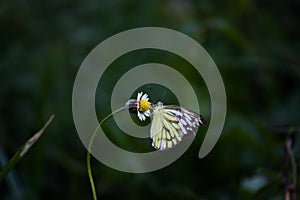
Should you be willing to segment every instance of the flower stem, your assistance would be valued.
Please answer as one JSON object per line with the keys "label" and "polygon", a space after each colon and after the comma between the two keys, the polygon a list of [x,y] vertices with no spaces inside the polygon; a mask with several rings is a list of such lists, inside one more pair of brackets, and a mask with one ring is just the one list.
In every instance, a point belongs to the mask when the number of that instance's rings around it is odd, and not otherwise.
{"label": "flower stem", "polygon": [[96,128],[91,137],[89,142],[87,154],[87,169],[90,182],[92,191],[93,197],[94,200],[97,200],[97,196],[95,186],[92,175],[91,167],[91,163],[90,159],[91,155],[90,154],[93,143],[95,138],[96,138],[98,129],[100,128],[103,123],[104,123],[111,117],[115,114],[126,109],[126,107],[122,107],[114,111],[105,117],[99,124]]}

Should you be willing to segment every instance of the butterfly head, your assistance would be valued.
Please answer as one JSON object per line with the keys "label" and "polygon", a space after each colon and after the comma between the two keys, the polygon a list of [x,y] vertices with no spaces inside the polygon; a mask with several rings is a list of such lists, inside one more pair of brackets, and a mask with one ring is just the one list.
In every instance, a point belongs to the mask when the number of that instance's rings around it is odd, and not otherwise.
{"label": "butterfly head", "polygon": [[137,114],[140,120],[142,121],[146,120],[147,119],[145,118],[150,116],[150,111],[152,107],[150,102],[149,101],[148,95],[145,93],[141,92],[137,94],[137,99],[131,99],[126,102],[126,105],[125,105],[129,113]]}

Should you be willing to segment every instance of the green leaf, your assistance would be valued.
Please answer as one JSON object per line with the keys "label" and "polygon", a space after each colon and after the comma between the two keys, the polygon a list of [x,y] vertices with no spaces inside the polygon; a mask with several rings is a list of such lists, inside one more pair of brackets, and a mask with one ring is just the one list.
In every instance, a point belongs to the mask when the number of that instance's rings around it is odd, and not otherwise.
{"label": "green leaf", "polygon": [[14,155],[9,161],[3,168],[0,172],[0,182],[6,175],[15,165],[28,151],[37,141],[41,136],[44,132],[45,130],[52,121],[54,117],[54,115],[51,115],[51,116],[42,128],[29,139],[26,143],[22,145]]}

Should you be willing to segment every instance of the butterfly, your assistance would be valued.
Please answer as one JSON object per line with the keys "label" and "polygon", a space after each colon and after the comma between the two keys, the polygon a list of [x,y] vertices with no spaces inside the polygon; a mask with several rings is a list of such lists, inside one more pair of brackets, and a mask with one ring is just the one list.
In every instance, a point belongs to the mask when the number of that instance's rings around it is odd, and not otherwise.
{"label": "butterfly", "polygon": [[159,102],[156,104],[150,103],[149,100],[148,95],[141,92],[137,95],[137,99],[131,99],[127,101],[126,106],[127,110],[131,113],[137,114],[140,120],[143,121],[148,117],[151,117],[152,119],[150,131],[150,137],[152,140],[152,145],[155,149],[162,150],[166,150],[171,148],[178,144],[182,140],[183,136],[191,133],[194,134],[197,132],[199,126],[205,126],[206,122],[203,117],[199,114],[195,112],[179,106],[173,105],[163,105],[163,103]]}

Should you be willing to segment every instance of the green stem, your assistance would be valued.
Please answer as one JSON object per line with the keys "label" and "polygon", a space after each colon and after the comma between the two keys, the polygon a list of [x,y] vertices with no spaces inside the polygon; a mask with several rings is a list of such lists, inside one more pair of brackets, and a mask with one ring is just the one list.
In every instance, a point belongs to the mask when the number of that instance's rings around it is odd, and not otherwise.
{"label": "green stem", "polygon": [[287,151],[290,158],[291,162],[293,177],[293,183],[292,181],[293,188],[296,188],[297,180],[297,165],[295,159],[295,157],[290,145],[289,144],[285,145],[287,146]]}
{"label": "green stem", "polygon": [[97,200],[97,198],[95,186],[92,175],[90,159],[91,155],[90,156],[91,148],[92,147],[95,137],[96,139],[98,129],[99,129],[104,122],[105,122],[111,117],[115,114],[126,109],[126,107],[122,107],[114,111],[105,117],[99,124],[96,128],[92,135],[90,140],[89,142],[87,154],[87,166],[88,174],[91,186],[93,197],[94,200]]}

